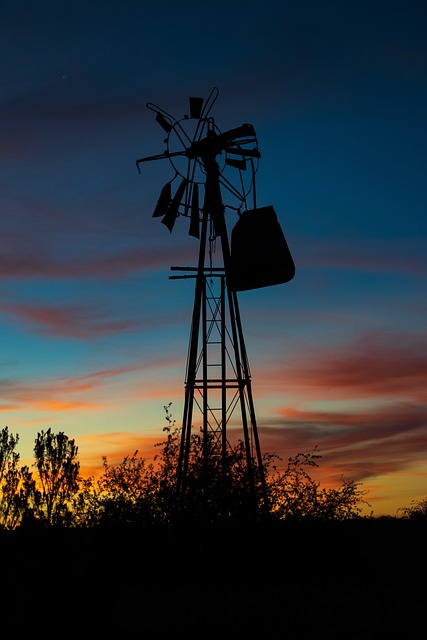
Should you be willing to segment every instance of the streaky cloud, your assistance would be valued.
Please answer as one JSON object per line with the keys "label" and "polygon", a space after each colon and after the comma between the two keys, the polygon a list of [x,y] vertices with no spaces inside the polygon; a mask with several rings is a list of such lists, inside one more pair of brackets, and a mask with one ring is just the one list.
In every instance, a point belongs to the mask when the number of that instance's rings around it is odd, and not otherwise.
{"label": "streaky cloud", "polygon": [[[70,279],[93,279],[114,280],[126,277],[130,274],[145,271],[152,271],[160,268],[169,269],[170,256],[163,249],[153,248],[142,248],[140,249],[132,249],[108,255],[102,255],[69,259],[68,261],[61,261],[49,252],[42,254],[35,252],[31,254],[26,253],[22,255],[9,252],[0,256],[0,279],[33,278],[47,278],[51,280]],[[179,259],[186,259],[188,254],[184,251],[174,251],[174,258]]]}
{"label": "streaky cloud", "polygon": [[[119,378],[143,370],[144,364],[114,367],[74,376],[66,376],[34,381],[4,380],[0,381],[0,389],[3,396],[8,399],[9,411],[11,406],[14,410],[32,408],[39,410],[62,411],[79,410],[86,408],[97,409],[104,408],[111,404],[118,403],[119,399],[111,396],[99,398],[97,394],[101,392],[105,383],[110,380]],[[88,395],[90,400],[81,400]]]}
{"label": "streaky cloud", "polygon": [[265,448],[286,458],[299,452],[311,451],[318,446],[321,455],[325,457],[329,472],[336,476],[340,474],[348,475],[359,481],[376,475],[404,469],[413,462],[427,455],[427,408],[420,406],[396,402],[370,411],[362,411],[349,407],[349,412],[303,411],[282,407],[282,417],[277,417],[260,428],[260,434]]}
{"label": "streaky cloud", "polygon": [[424,240],[412,237],[395,239],[391,238],[365,237],[357,239],[353,237],[324,239],[319,244],[319,239],[303,236],[296,240],[301,255],[298,260],[300,268],[311,268],[350,270],[368,273],[387,274],[399,274],[420,277],[425,277],[427,273],[427,261],[425,255]]}
{"label": "streaky cloud", "polygon": [[263,384],[266,388],[270,380],[276,390],[280,385],[284,390],[292,389],[292,392],[307,395],[308,389],[317,398],[337,400],[347,399],[401,397],[422,403],[426,401],[427,365],[427,333],[370,332],[363,335],[350,344],[329,345],[302,350],[297,356],[285,357],[282,366],[277,359],[269,374],[266,372],[267,380],[263,380]]}
{"label": "streaky cloud", "polygon": [[0,305],[2,311],[12,315],[23,323],[38,327],[41,332],[51,336],[72,338],[84,340],[91,340],[98,337],[109,336],[138,331],[141,327],[141,322],[126,320],[115,321],[111,320],[105,320],[105,311],[101,312],[96,305],[83,304],[51,305],[12,303],[8,305]]}

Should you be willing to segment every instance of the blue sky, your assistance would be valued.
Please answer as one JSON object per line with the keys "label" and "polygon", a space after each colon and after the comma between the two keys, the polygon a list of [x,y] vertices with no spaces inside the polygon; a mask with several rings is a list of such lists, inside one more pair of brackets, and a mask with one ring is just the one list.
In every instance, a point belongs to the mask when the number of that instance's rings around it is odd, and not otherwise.
{"label": "blue sky", "polygon": [[170,166],[162,161],[136,170],[135,159],[162,152],[164,135],[145,103],[154,102],[179,119],[188,111],[188,96],[207,97],[215,86],[220,92],[211,114],[222,131],[249,121],[256,129],[261,156],[257,176],[258,206],[274,205],[296,264],[296,277],[288,284],[240,293],[239,298],[253,381],[253,388],[262,449],[287,457],[318,446],[322,457],[318,478],[329,487],[345,476],[364,483],[375,514],[392,513],[427,493],[426,182],[426,8],[423,2],[384,1],[218,2],[207,7],[195,2],[141,2],[7,2],[2,11],[1,33],[0,162],[0,404],[2,425],[19,434],[21,458],[30,462],[36,432],[49,427],[77,440],[83,470],[100,469],[103,455],[113,462],[137,449],[146,456],[163,436],[164,406],[172,402],[172,416],[180,423],[193,294],[191,282],[169,280],[171,266],[195,262],[198,246],[179,219],[172,234],[151,215],[163,184],[172,177]]}

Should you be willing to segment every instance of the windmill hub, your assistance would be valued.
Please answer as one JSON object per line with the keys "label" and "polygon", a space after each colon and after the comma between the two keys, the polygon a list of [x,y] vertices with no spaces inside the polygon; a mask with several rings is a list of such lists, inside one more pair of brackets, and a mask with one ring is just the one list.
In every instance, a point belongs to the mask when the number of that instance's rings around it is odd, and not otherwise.
{"label": "windmill hub", "polygon": [[214,159],[225,150],[225,145],[224,145],[220,135],[213,131],[209,131],[206,137],[200,140],[193,141],[190,147],[186,151],[187,158],[192,159],[201,158],[202,160],[206,158]]}

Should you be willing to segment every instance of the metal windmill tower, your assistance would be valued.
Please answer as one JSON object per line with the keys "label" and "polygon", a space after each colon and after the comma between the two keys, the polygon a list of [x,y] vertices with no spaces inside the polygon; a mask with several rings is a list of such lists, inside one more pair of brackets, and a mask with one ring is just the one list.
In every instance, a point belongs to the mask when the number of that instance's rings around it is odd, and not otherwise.
{"label": "metal windmill tower", "polygon": [[[195,278],[194,301],[185,382],[185,396],[176,486],[179,497],[183,497],[187,491],[192,430],[196,427],[203,439],[203,467],[207,475],[212,462],[220,466],[225,488],[227,484],[227,455],[230,449],[229,435],[232,431],[244,444],[250,490],[256,503],[266,500],[266,488],[252,390],[250,369],[243,334],[237,292],[287,282],[294,277],[295,269],[293,261],[273,207],[256,208],[255,176],[260,156],[255,130],[249,123],[221,133],[210,113],[219,93],[215,87],[205,102],[202,98],[190,98],[189,115],[176,119],[158,106],[148,102],[147,107],[156,114],[156,120],[166,133],[165,150],[160,154],[139,159],[136,163],[139,171],[141,163],[163,159],[169,159],[174,174],[161,191],[153,216],[162,216],[162,222],[171,232],[179,215],[189,219],[189,234],[199,240],[198,264],[193,267],[170,267],[175,271],[187,271],[185,275],[175,275],[170,278]],[[230,241],[226,221],[226,212],[235,218]],[[223,203],[222,190],[227,193],[227,203]],[[203,202],[198,201],[203,189]],[[172,196],[172,184],[177,188]]]}

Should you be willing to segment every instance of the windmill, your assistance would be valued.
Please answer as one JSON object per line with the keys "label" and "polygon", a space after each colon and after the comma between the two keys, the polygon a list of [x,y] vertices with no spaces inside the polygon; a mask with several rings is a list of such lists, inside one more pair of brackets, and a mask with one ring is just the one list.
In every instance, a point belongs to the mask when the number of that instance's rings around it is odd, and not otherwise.
{"label": "windmill", "polygon": [[[203,466],[207,475],[214,455],[221,466],[225,488],[227,480],[227,454],[230,448],[229,433],[238,433],[244,446],[250,490],[256,504],[266,503],[266,487],[252,391],[251,377],[242,328],[237,292],[288,282],[294,277],[295,267],[285,238],[272,206],[257,208],[255,177],[260,156],[256,134],[251,123],[221,132],[210,113],[219,93],[215,87],[207,98],[189,97],[189,114],[178,120],[156,105],[148,102],[147,107],[155,113],[156,120],[166,134],[164,153],[137,159],[138,171],[142,163],[164,159],[170,162],[174,176],[163,186],[153,213],[172,232],[179,216],[188,220],[188,234],[199,241],[198,264],[194,267],[170,267],[174,271],[187,271],[185,275],[172,275],[172,279],[195,278],[194,300],[185,379],[185,394],[176,486],[180,498],[187,492],[192,429],[198,418],[203,440]],[[226,215],[232,217],[231,242],[227,231]],[[227,204],[223,200],[223,190],[227,195]]]}

